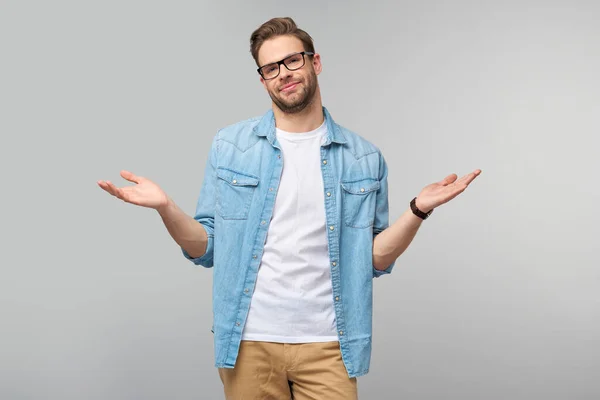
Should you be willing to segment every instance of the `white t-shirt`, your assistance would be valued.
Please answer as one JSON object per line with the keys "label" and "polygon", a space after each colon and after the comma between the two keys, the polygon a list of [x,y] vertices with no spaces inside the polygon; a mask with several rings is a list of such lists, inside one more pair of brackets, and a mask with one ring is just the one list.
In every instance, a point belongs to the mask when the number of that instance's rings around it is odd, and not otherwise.
{"label": "white t-shirt", "polygon": [[327,128],[324,124],[312,131],[303,133],[290,133],[277,129],[276,134],[282,151],[283,169],[280,183],[249,312],[242,336],[242,340],[296,343],[309,342],[338,341],[337,337],[328,251],[320,147],[324,140]]}

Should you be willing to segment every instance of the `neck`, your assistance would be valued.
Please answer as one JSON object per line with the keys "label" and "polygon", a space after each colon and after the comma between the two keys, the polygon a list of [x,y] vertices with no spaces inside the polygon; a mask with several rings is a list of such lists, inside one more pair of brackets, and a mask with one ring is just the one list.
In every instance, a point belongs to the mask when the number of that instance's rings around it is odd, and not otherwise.
{"label": "neck", "polygon": [[276,127],[284,131],[295,133],[312,131],[320,126],[324,120],[321,98],[318,89],[313,100],[305,109],[300,112],[291,114],[289,113],[285,113],[274,104],[273,105],[273,111],[275,118]]}

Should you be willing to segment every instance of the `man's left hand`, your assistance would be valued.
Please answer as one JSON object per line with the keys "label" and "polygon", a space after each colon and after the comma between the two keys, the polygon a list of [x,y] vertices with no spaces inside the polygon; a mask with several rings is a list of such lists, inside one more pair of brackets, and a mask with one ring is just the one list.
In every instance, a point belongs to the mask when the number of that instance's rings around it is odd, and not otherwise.
{"label": "man's left hand", "polygon": [[422,189],[416,200],[416,205],[421,211],[426,212],[438,207],[454,198],[464,191],[475,178],[481,174],[481,170],[478,169],[458,179],[457,174],[451,174],[441,181],[431,184]]}

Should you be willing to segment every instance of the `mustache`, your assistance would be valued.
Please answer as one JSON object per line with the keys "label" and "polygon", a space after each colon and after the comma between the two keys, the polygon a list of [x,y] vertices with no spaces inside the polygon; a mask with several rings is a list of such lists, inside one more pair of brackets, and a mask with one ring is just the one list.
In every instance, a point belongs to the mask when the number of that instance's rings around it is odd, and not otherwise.
{"label": "mustache", "polygon": [[296,83],[303,83],[303,80],[301,79],[288,79],[280,85],[279,84],[278,90],[280,91],[285,87],[291,84]]}

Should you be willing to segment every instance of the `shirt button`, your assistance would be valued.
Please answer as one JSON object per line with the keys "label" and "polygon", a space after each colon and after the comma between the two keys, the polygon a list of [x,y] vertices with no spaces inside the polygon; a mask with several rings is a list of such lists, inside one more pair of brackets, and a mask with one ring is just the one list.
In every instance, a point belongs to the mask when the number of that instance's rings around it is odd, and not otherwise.
{"label": "shirt button", "polygon": [[265,225],[266,223],[266,221],[264,220],[260,222],[262,223],[260,224]]}
{"label": "shirt button", "polygon": [[269,191],[273,191],[273,188],[269,188]]}
{"label": "shirt button", "polygon": [[340,335],[343,335],[343,331],[341,330],[339,331]]}
{"label": "shirt button", "polygon": [[281,157],[281,155],[276,156],[280,159]]}
{"label": "shirt button", "polygon": [[332,232],[334,230],[334,226],[330,226],[329,228]]}
{"label": "shirt button", "polygon": [[244,292],[247,293],[250,291],[248,289],[244,289]]}
{"label": "shirt button", "polygon": [[234,179],[232,182],[234,183],[232,184],[236,184],[237,182],[238,181]]}
{"label": "shirt button", "polygon": [[331,195],[331,193],[329,192],[327,192],[327,196],[330,197]]}
{"label": "shirt button", "polygon": [[335,299],[337,301],[339,301],[339,297],[336,296]]}
{"label": "shirt button", "polygon": [[327,160],[323,160],[323,164],[327,164]]}
{"label": "shirt button", "polygon": [[332,266],[336,266],[337,265],[336,262],[332,262]]}
{"label": "shirt button", "polygon": [[236,322],[236,326],[240,326],[240,322]]}
{"label": "shirt button", "polygon": [[257,259],[257,255],[253,255],[253,259]]}
{"label": "shirt button", "polygon": [[361,188],[360,191],[363,192],[366,190],[363,188]]}

